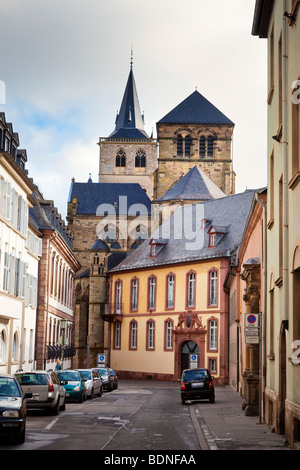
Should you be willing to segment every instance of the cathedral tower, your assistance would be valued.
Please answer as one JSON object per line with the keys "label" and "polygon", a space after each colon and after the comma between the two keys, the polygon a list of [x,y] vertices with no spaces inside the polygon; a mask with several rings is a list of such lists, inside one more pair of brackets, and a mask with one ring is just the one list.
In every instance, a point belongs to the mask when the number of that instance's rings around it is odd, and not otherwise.
{"label": "cathedral tower", "polygon": [[120,111],[117,115],[114,131],[107,137],[100,137],[99,142],[100,149],[99,172],[99,182],[104,183],[138,183],[146,191],[149,198],[153,199],[153,183],[154,175],[157,165],[157,145],[155,140],[151,137],[149,137],[144,129],[144,116],[141,112],[133,71],[131,59],[130,71],[121,106]]}
{"label": "cathedral tower", "polygon": [[155,175],[154,199],[161,198],[167,191],[196,165],[227,195],[235,194],[235,176],[232,163],[232,146],[231,146],[234,123],[230,120],[197,91],[195,91],[157,123],[157,132],[159,148],[158,168]]}

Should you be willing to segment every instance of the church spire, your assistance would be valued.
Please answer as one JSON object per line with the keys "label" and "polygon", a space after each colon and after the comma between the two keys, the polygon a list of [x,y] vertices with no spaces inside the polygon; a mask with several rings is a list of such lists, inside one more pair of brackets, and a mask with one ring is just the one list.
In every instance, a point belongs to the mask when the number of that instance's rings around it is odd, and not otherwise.
{"label": "church spire", "polygon": [[131,47],[130,71],[122,101],[120,110],[117,116],[114,131],[109,137],[116,138],[149,138],[144,129],[144,120],[141,111],[134,77],[133,70],[133,47]]}

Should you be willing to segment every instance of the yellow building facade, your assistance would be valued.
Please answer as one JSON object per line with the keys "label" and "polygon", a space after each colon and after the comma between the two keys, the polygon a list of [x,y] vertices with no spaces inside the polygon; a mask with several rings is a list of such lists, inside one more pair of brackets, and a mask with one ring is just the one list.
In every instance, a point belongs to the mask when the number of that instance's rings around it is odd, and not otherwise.
{"label": "yellow building facade", "polygon": [[189,264],[182,264],[111,274],[111,282],[112,313],[115,317],[110,333],[111,347],[110,363],[122,376],[141,378],[154,378],[174,380],[180,377],[182,369],[191,367],[195,364],[200,367],[208,368],[214,376],[222,382],[227,379],[224,374],[224,356],[220,357],[221,351],[225,352],[226,346],[225,315],[227,318],[227,308],[222,287],[222,281],[226,275],[228,263],[222,259],[210,261],[201,261]]}

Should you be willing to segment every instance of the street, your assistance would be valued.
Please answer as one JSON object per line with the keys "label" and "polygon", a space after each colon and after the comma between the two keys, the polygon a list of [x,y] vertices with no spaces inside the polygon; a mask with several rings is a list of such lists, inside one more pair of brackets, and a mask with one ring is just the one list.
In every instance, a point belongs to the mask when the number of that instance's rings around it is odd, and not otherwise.
{"label": "street", "polygon": [[129,381],[120,381],[118,389],[110,393],[106,392],[102,397],[86,401],[82,404],[68,401],[65,411],[60,412],[58,416],[50,416],[40,410],[29,410],[27,417],[26,440],[23,445],[16,445],[1,441],[0,450],[91,450],[110,451],[149,450],[192,451],[201,450],[194,423],[193,412],[193,406],[181,406],[179,387],[179,383],[168,383]]}

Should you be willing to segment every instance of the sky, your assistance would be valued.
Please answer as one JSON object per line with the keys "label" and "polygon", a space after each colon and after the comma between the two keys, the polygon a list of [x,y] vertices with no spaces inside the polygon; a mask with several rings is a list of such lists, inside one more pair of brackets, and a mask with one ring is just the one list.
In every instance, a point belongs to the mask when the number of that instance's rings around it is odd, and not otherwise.
{"label": "sky", "polygon": [[66,218],[68,197],[72,177],[78,182],[87,182],[90,173],[94,182],[98,182],[99,148],[99,137],[106,137],[114,130],[116,114],[120,107],[130,69],[131,48],[133,48],[133,68],[141,109],[145,116],[145,130],[156,137],[156,123],[196,89],[236,124],[233,139],[233,163],[236,176],[236,192],[267,186],[267,42],[251,35],[255,4],[255,0],[108,0],[0,0],[0,42],[1,46],[0,79],[5,85],[5,102],[0,104],[0,108],[19,136],[20,147],[27,150],[29,175],[37,185],[45,198],[53,200],[61,216]]}

